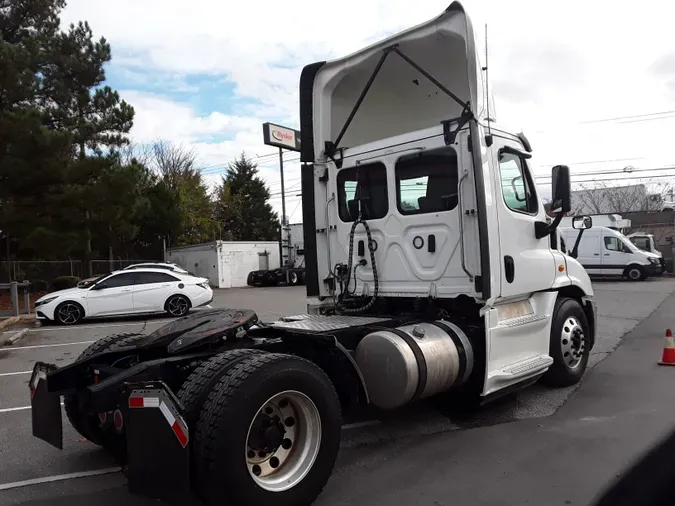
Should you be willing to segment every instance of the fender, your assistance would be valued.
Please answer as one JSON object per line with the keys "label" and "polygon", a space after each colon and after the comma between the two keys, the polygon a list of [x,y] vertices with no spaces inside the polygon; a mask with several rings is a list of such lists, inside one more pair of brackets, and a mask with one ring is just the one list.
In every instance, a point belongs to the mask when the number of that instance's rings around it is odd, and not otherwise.
{"label": "fender", "polygon": [[319,340],[314,334],[305,339],[296,335],[291,338],[284,338],[281,346],[276,351],[290,353],[311,361],[321,368],[329,377],[335,387],[342,404],[351,406],[355,404],[369,404],[369,397],[363,376],[358,366],[349,351],[339,342],[335,336],[323,336]]}

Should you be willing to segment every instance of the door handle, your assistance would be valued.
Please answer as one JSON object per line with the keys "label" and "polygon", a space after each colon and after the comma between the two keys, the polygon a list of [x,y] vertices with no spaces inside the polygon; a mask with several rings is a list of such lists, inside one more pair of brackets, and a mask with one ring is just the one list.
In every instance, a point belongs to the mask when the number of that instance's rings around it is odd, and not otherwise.
{"label": "door handle", "polygon": [[505,274],[505,278],[508,283],[512,283],[514,279],[515,275],[515,267],[513,258],[510,256],[504,256]]}
{"label": "door handle", "polygon": [[130,287],[129,289],[125,289],[121,290],[122,293],[127,292],[133,291],[132,290]]}
{"label": "door handle", "polygon": [[599,256],[599,253],[594,253],[594,256]]}
{"label": "door handle", "polygon": [[428,237],[428,252],[433,253],[436,251],[436,246],[435,235],[431,233]]}
{"label": "door handle", "polygon": [[610,256],[610,254],[606,254],[608,253],[604,254],[604,256]]}

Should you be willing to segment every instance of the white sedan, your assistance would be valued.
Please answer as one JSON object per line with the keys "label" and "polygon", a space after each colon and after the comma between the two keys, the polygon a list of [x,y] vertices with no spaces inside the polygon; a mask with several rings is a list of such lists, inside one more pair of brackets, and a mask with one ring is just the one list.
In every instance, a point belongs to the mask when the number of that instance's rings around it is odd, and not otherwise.
{"label": "white sedan", "polygon": [[35,306],[37,319],[54,321],[66,325],[75,324],[86,318],[165,312],[174,317],[184,316],[192,308],[207,305],[213,300],[213,292],[207,279],[161,269],[137,268],[139,269],[117,271],[101,276],[91,284],[50,293],[37,300]]}

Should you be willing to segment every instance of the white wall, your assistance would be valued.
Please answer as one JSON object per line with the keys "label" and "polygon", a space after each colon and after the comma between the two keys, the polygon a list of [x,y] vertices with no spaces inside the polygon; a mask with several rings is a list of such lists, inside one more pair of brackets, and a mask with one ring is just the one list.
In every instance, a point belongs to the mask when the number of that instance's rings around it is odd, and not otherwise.
{"label": "white wall", "polygon": [[247,286],[247,277],[250,272],[259,269],[259,253],[267,251],[269,254],[269,266],[271,270],[280,266],[279,243],[271,241],[267,242],[263,241],[259,242],[238,242],[218,241],[219,257],[219,277],[218,284],[213,285],[220,288],[243,287]]}
{"label": "white wall", "polygon": [[215,242],[191,246],[174,248],[167,249],[167,261],[177,264],[197,276],[208,278],[211,286],[218,287],[220,282],[219,275],[218,255]]}

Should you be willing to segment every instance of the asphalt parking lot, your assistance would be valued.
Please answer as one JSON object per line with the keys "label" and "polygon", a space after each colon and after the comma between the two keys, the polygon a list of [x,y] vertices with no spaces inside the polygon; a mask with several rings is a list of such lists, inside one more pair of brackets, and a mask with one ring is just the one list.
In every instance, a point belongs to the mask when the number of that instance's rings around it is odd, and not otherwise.
{"label": "asphalt parking lot", "polygon": [[[64,365],[75,359],[86,346],[98,338],[117,332],[151,332],[170,320],[161,316],[143,319],[94,321],[71,328],[48,326],[33,329],[14,347],[0,347],[0,504],[60,505],[111,504],[145,505],[151,502],[127,495],[124,479],[104,453],[82,439],[64,422],[64,451],[59,451],[31,436],[28,381],[34,363],[39,360]],[[363,476],[366,470],[390,468],[398,453],[426,447],[434,462],[432,475],[460,464],[451,452],[428,448],[433,437],[459,437],[463,443],[476,438],[475,429],[503,425],[500,446],[508,445],[510,428],[541,427],[543,420],[557,412],[570,397],[583,396],[586,380],[580,386],[559,390],[550,390],[537,385],[460,420],[442,413],[430,405],[420,404],[389,419],[369,420],[345,427],[342,452],[332,480],[317,504],[402,504],[438,505],[447,504],[431,494],[408,495],[395,500],[385,492],[375,497]],[[675,279],[663,278],[640,283],[618,282],[599,282],[594,285],[599,308],[598,335],[590,366],[594,369],[618,347],[623,336],[632,331],[661,306],[660,311],[671,314],[675,308],[666,309],[664,303],[675,291]],[[217,307],[253,307],[263,319],[304,312],[304,287],[223,290],[217,292],[213,305]],[[399,463],[388,477],[398,483],[411,480],[411,467],[429,456],[417,455],[409,464]],[[456,496],[452,504],[478,504],[468,500],[472,491],[466,497]],[[519,461],[514,449],[506,447],[504,458],[508,464],[510,450],[515,463]],[[579,504],[560,502],[554,497],[551,501],[536,504]],[[480,504],[517,504],[510,502],[484,502]],[[632,441],[636,445],[645,439],[644,435]],[[657,335],[650,331],[650,338],[659,339]]]}

